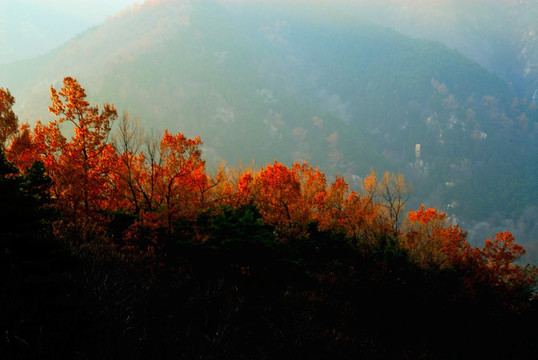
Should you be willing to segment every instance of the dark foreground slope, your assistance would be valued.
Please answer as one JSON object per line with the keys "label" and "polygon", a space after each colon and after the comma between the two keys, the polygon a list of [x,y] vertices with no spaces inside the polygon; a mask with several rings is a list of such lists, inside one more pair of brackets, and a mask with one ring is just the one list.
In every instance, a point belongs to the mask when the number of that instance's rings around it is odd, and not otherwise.
{"label": "dark foreground slope", "polygon": [[406,259],[405,254],[389,248],[384,254],[364,254],[322,233],[310,242],[299,243],[290,248],[243,248],[229,249],[184,244],[174,261],[160,264],[121,252],[111,255],[109,245],[93,243],[92,250],[74,256],[51,248],[33,257],[22,256],[1,269],[0,317],[3,335],[0,341],[0,354],[3,359],[253,359],[299,358],[380,359],[448,359],[505,358],[533,359],[538,355],[535,341],[538,316],[535,302],[526,305],[506,304],[489,289],[475,289],[476,293],[467,293],[457,274],[449,271],[426,271],[418,269]]}

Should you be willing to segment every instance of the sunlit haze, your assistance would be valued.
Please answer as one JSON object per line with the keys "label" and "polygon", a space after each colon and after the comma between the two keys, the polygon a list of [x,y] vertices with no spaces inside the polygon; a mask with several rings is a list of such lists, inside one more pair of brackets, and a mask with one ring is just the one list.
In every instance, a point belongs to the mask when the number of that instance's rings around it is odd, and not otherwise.
{"label": "sunlit haze", "polygon": [[39,9],[39,7],[47,7],[76,17],[85,19],[90,22],[98,23],[107,16],[112,14],[136,3],[143,3],[145,0],[26,0],[16,1],[2,0],[2,7],[9,2],[8,10],[22,11],[24,14],[32,11],[29,6],[36,6],[35,9]]}
{"label": "sunlit haze", "polygon": [[0,0],[0,46],[2,50],[0,57],[0,63],[4,63],[38,55],[49,51],[92,26],[100,24],[108,17],[136,3],[142,3],[143,0],[38,0]]}

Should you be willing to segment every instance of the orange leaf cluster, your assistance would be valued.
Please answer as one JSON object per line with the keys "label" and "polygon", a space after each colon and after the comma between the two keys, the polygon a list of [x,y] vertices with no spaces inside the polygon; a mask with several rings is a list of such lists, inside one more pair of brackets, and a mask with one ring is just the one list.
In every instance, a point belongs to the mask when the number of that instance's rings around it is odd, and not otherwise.
{"label": "orange leaf cluster", "polygon": [[468,275],[468,283],[479,281],[486,282],[491,285],[501,287],[506,290],[507,286],[524,289],[533,288],[537,283],[538,270],[531,266],[524,267],[517,265],[516,261],[525,253],[523,247],[515,243],[513,235],[509,232],[503,232],[496,234],[494,239],[487,239],[483,248],[472,247],[466,240],[466,233],[458,226],[448,224],[446,214],[433,208],[424,209],[424,205],[418,210],[409,212],[407,231],[402,236],[403,244],[418,263],[425,267],[437,266],[442,268],[453,267],[466,271]]}

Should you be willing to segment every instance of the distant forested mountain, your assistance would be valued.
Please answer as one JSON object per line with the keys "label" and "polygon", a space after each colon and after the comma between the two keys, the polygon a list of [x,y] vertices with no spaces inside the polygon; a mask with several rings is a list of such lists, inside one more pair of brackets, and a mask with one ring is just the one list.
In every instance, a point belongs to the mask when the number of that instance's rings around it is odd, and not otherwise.
{"label": "distant forested mountain", "polygon": [[47,119],[48,89],[67,75],[77,77],[94,102],[109,102],[139,118],[143,126],[182,132],[189,136],[200,135],[205,144],[205,155],[211,165],[223,159],[234,166],[239,161],[263,164],[276,158],[286,163],[306,160],[330,174],[345,175],[351,182],[365,176],[371,169],[403,172],[415,188],[410,206],[416,207],[420,202],[440,208],[468,224],[496,216],[503,219],[516,219],[538,199],[538,174],[536,170],[538,123],[536,104],[529,98],[519,98],[504,79],[439,42],[414,38],[364,20],[357,15],[321,6],[298,6],[162,0],[149,2],[130,9],[83,33],[47,55],[30,60],[0,66],[0,86],[9,88],[17,99],[17,110],[21,119]]}
{"label": "distant forested mountain", "polygon": [[414,37],[426,38],[440,41],[452,48],[456,49],[488,70],[497,74],[505,80],[520,97],[538,98],[538,22],[538,2],[531,0],[484,0],[472,1],[454,0],[426,1],[403,1],[389,0],[381,1],[359,0],[339,5],[343,11],[358,13],[373,22],[392,27],[401,32]]}

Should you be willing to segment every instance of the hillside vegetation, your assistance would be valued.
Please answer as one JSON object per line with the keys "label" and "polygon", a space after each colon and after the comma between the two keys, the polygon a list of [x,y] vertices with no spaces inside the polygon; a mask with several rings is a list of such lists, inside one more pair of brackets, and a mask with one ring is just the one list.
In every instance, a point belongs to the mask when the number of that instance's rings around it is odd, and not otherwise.
{"label": "hillside vegetation", "polygon": [[[161,131],[166,128],[194,137],[200,135],[206,142],[203,155],[213,169],[219,161],[265,164],[276,158],[289,166],[294,161],[307,161],[331,175],[344,175],[355,189],[372,168],[403,173],[416,189],[410,201],[416,208],[422,201],[447,212],[461,224],[471,224],[492,218],[521,219],[538,195],[535,169],[537,118],[536,105],[528,98],[518,98],[505,81],[440,43],[408,37],[389,29],[361,20],[351,12],[342,15],[329,6],[310,7],[255,5],[210,2],[154,1],[126,10],[43,57],[0,67],[0,82],[17,96],[19,116],[34,123],[36,119],[51,120],[43,111],[48,101],[47,86],[60,83],[66,73],[86,83],[93,101],[113,101],[119,108],[139,117],[143,126]],[[528,244],[533,240],[530,227],[521,225],[517,234]]]}
{"label": "hillside vegetation", "polygon": [[[370,172],[361,183],[361,191],[353,191],[341,176],[329,182],[323,172],[305,162],[286,166],[276,160],[257,169],[223,167],[211,175],[206,172],[201,139],[167,131],[159,135],[146,131],[125,113],[119,120],[115,105],[93,106],[77,80],[67,76],[59,89],[52,87],[50,111],[55,119],[48,124],[20,125],[13,109],[14,99],[8,90],[0,89],[0,149],[1,269],[0,323],[5,334],[0,341],[0,354],[4,358],[119,358],[138,359],[183,358],[220,359],[292,357],[389,359],[394,358],[458,359],[465,358],[534,358],[538,353],[535,340],[537,268],[516,263],[525,252],[510,232],[500,232],[477,248],[468,243],[464,229],[450,223],[445,212],[423,206],[407,212],[408,186],[402,174]],[[495,347],[483,347],[484,342],[491,342],[494,330]],[[70,132],[60,128],[71,124]]]}

